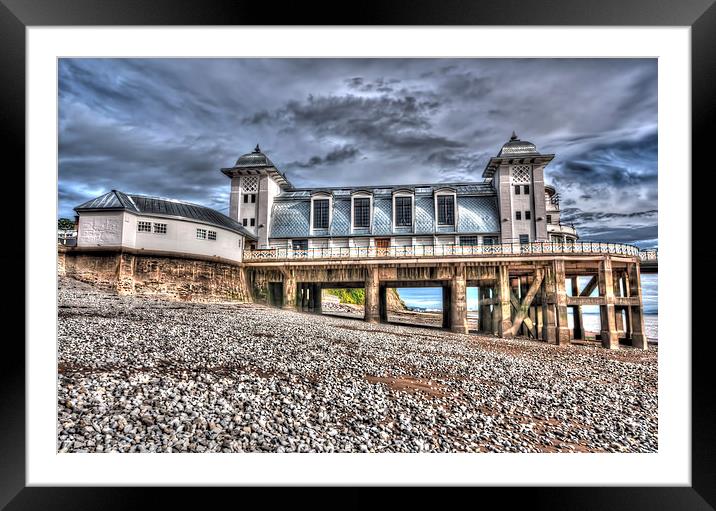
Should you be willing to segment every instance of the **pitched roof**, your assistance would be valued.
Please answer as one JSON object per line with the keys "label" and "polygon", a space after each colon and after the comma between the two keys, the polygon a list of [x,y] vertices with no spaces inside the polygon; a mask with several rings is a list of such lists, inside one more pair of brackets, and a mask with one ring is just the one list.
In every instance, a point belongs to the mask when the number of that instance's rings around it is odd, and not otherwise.
{"label": "pitched roof", "polygon": [[132,194],[127,194],[117,190],[113,190],[105,194],[90,200],[74,208],[78,213],[82,211],[111,210],[124,210],[143,215],[169,217],[191,220],[236,232],[253,240],[258,238],[246,229],[238,222],[215,210],[201,205],[171,199]]}

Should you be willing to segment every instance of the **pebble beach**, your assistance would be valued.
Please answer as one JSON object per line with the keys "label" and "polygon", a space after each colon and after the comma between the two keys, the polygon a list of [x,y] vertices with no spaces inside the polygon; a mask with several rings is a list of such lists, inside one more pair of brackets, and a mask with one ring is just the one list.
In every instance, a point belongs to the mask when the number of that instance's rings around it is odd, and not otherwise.
{"label": "pebble beach", "polygon": [[626,347],[613,351],[586,345],[559,347],[525,339],[504,339],[476,334],[462,335],[431,328],[392,324],[371,325],[356,319],[291,312],[255,304],[170,302],[135,296],[119,296],[63,276],[58,288],[57,452],[654,452],[658,450],[657,395],[657,347],[642,351]]}

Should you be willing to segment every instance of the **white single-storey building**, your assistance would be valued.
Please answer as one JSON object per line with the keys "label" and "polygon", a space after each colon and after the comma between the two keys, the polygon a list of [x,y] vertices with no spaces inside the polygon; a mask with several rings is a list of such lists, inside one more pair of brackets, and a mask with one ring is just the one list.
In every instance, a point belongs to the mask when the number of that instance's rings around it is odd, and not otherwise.
{"label": "white single-storey building", "polygon": [[77,246],[81,248],[120,248],[168,255],[216,257],[237,262],[241,261],[244,247],[257,240],[256,236],[244,228],[240,223],[217,211],[207,207],[182,201],[125,193],[113,190],[74,208],[79,217],[78,225]]}

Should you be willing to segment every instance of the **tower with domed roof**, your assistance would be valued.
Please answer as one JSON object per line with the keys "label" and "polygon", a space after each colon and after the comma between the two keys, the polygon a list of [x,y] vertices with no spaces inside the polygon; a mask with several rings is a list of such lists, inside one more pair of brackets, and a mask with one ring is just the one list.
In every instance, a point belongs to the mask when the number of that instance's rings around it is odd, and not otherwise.
{"label": "tower with domed roof", "polygon": [[503,145],[497,156],[490,159],[483,173],[483,178],[491,182],[497,193],[501,229],[500,240],[504,243],[548,241],[544,175],[544,168],[554,158],[554,154],[541,154],[533,143],[519,139],[514,130],[510,140]]}
{"label": "tower with domed roof", "polygon": [[268,240],[271,224],[271,213],[274,197],[284,190],[293,188],[285,176],[261,150],[258,143],[253,151],[240,156],[233,167],[221,169],[222,173],[231,178],[231,186],[229,210],[229,217],[239,222],[258,238],[258,248],[268,247]]}

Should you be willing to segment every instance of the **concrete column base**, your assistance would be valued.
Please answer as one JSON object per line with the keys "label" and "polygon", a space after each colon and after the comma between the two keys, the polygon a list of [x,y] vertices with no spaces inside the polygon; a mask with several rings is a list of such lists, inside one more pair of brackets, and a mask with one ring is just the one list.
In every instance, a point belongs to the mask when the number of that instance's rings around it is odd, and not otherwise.
{"label": "concrete column base", "polygon": [[619,349],[619,344],[618,335],[615,330],[609,331],[602,330],[600,333],[602,346],[608,349]]}
{"label": "concrete column base", "polygon": [[566,345],[570,345],[570,329],[567,327],[563,327],[561,326],[556,328],[556,338],[555,343],[561,346]]}
{"label": "concrete column base", "polygon": [[634,348],[646,350],[648,349],[648,345],[647,338],[644,334],[632,334],[632,345]]}

